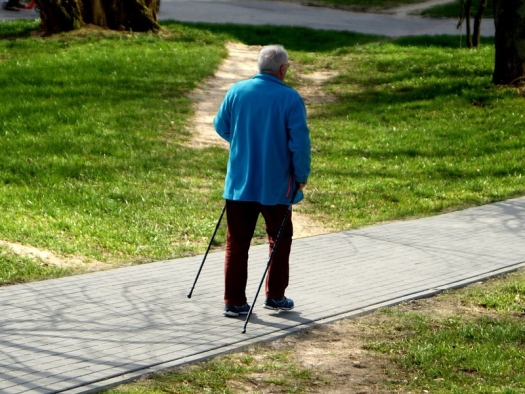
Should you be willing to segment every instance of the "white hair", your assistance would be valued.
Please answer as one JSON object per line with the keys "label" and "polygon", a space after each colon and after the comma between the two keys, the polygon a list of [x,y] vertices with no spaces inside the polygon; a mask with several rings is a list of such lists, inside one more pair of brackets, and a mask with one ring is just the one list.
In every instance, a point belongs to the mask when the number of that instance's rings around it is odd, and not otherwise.
{"label": "white hair", "polygon": [[264,72],[273,74],[278,72],[281,65],[288,63],[288,54],[282,45],[270,45],[262,48],[259,54],[258,60],[258,64],[259,72]]}

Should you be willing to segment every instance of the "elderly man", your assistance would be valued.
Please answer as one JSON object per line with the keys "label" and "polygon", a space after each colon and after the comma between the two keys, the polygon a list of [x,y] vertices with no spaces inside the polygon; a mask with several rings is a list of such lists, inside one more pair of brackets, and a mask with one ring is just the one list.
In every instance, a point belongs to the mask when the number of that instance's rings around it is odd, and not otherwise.
{"label": "elderly man", "polygon": [[[245,291],[248,272],[248,252],[259,214],[263,215],[271,251],[288,208],[294,188],[303,189],[310,173],[310,140],[304,103],[298,92],[283,83],[289,67],[288,54],[281,45],[269,45],[260,50],[258,61],[259,73],[249,80],[240,81],[229,89],[214,121],[215,129],[220,136],[230,143],[230,150],[223,196],[226,200],[227,232],[225,271],[224,316],[233,317],[249,312]],[[263,307],[274,310],[292,310],[294,302],[284,294],[289,282],[289,260],[293,231],[292,221],[289,215],[282,232],[278,247],[274,254],[269,268],[265,286],[266,299]]]}

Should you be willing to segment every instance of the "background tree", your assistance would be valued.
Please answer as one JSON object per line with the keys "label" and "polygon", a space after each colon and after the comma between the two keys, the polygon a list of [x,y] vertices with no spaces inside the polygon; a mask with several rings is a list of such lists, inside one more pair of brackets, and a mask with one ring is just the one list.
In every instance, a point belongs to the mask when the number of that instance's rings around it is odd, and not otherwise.
{"label": "background tree", "polygon": [[77,29],[86,24],[91,24],[115,30],[128,30],[144,32],[158,30],[160,27],[157,21],[157,16],[161,0],[35,0],[39,8],[42,22],[41,28],[45,34],[50,34]]}
{"label": "background tree", "polygon": [[471,28],[471,22],[470,13],[472,0],[461,0],[461,8],[457,28],[460,29],[464,21],[466,25],[466,39],[467,47],[470,48],[472,47]]}
{"label": "background tree", "polygon": [[487,6],[487,0],[479,0],[478,9],[476,14],[474,18],[474,26],[472,42],[473,47],[477,47],[480,45],[481,31],[481,24],[484,13]]}
{"label": "background tree", "polygon": [[525,81],[525,0],[494,0],[495,43],[495,66],[493,76],[493,82],[497,84],[510,85]]}
{"label": "background tree", "polygon": [[477,47],[480,45],[481,28],[481,24],[484,13],[487,6],[487,0],[479,0],[478,9],[474,18],[474,27],[472,35],[471,32],[471,14],[472,0],[461,0],[461,9],[458,23],[457,28],[460,29],[464,21],[466,25],[466,40],[468,48]]}

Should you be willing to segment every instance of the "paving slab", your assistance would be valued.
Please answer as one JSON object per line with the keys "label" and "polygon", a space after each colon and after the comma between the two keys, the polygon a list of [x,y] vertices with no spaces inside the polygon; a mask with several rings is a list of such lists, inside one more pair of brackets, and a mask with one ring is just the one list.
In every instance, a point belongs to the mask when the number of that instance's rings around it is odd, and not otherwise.
{"label": "paving slab", "polygon": [[[241,334],[244,319],[222,317],[222,299],[223,251],[209,254],[191,300],[187,295],[202,259],[197,256],[82,275],[0,288],[0,392],[4,394],[39,393],[88,393],[155,371],[207,358],[257,342],[271,340],[311,326],[358,315],[407,300],[429,296],[450,288],[458,287],[525,266],[525,197],[423,219],[389,223],[360,229],[295,240],[292,248],[291,283],[287,293],[298,305],[294,311],[277,313],[262,309],[263,297],[258,300],[245,334]],[[252,247],[250,254],[250,275],[247,292],[253,298],[266,264],[268,249],[266,245]]]}

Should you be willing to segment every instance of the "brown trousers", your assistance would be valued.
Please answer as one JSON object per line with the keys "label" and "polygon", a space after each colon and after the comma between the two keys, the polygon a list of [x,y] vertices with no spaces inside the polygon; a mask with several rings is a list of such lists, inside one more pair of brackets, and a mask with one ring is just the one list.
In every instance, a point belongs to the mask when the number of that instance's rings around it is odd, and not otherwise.
{"label": "brown trousers", "polygon": [[[224,303],[236,306],[244,305],[247,301],[245,290],[248,276],[248,253],[259,215],[261,212],[265,221],[269,244],[269,253],[271,253],[277,235],[287,210],[288,205],[279,205],[267,206],[260,203],[226,200],[227,230],[226,252],[224,269],[225,273],[225,284]],[[265,290],[267,298],[279,298],[283,297],[289,281],[289,257],[292,243],[293,227],[290,213],[283,229],[279,243],[269,267],[266,279]],[[267,261],[260,264],[261,276],[264,271]]]}

